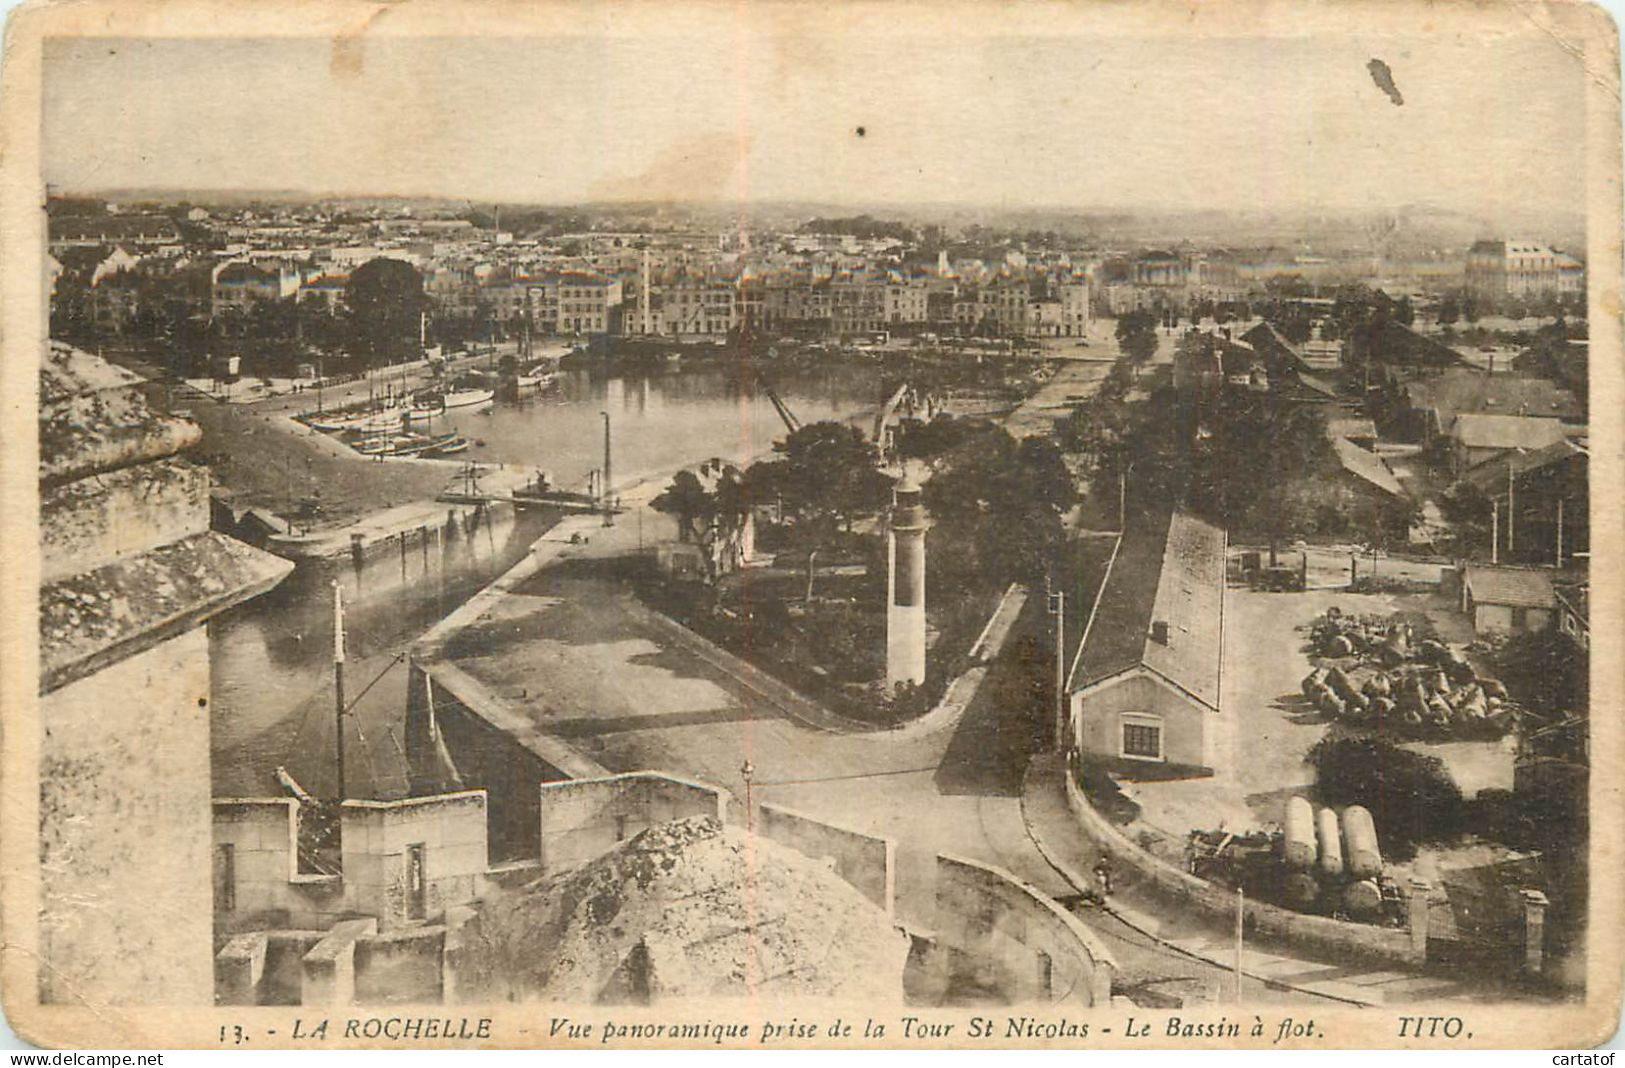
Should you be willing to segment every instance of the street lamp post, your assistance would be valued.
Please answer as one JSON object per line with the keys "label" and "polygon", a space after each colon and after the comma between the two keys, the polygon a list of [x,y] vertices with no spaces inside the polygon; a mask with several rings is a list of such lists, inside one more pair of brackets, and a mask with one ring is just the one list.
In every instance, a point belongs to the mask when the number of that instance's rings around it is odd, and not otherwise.
{"label": "street lamp post", "polygon": [[1057,590],[1052,587],[1048,591],[1048,609],[1055,619],[1055,727],[1054,738],[1057,751],[1064,751],[1067,738],[1067,716],[1068,704],[1066,690],[1065,651],[1065,590]]}

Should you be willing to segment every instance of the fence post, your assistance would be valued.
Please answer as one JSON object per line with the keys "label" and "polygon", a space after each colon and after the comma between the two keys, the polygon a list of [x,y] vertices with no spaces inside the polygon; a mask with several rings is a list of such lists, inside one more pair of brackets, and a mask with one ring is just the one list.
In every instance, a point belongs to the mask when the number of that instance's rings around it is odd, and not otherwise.
{"label": "fence post", "polygon": [[1544,945],[1544,915],[1550,899],[1538,889],[1526,889],[1521,892],[1524,908],[1525,930],[1524,961],[1526,970],[1532,974],[1540,974],[1543,969]]}
{"label": "fence post", "polygon": [[1426,961],[1429,918],[1429,901],[1430,885],[1426,880],[1412,877],[1409,882],[1408,919],[1412,953],[1417,961],[1422,962]]}

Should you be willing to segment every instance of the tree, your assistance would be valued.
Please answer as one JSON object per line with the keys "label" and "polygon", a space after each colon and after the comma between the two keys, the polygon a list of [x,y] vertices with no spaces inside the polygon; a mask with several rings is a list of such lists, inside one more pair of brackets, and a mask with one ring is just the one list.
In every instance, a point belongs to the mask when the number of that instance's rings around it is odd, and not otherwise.
{"label": "tree", "polygon": [[1547,712],[1583,712],[1589,708],[1589,658],[1570,638],[1552,626],[1544,630],[1512,635],[1500,642],[1492,654],[1499,677],[1514,698],[1527,706]]}
{"label": "tree", "polygon": [[1145,403],[1130,405],[1114,401],[1097,416],[1101,427],[1100,450],[1091,482],[1093,496],[1113,499],[1126,481],[1128,511],[1161,509],[1185,499],[1192,476],[1197,414],[1191,395],[1164,386],[1155,391]]}
{"label": "tree", "polygon": [[708,549],[714,579],[719,574],[735,570],[743,565],[745,552],[744,533],[751,514],[753,496],[751,487],[737,467],[725,464],[719,471],[716,486],[711,495],[711,518]]}
{"label": "tree", "polygon": [[696,527],[700,520],[708,520],[715,503],[694,472],[685,469],[678,472],[665,490],[649,503],[655,510],[676,517],[679,541],[688,542],[695,539]]}
{"label": "tree", "polygon": [[1191,505],[1231,530],[1262,530],[1268,534],[1272,557],[1280,541],[1293,535],[1312,532],[1318,519],[1319,495],[1293,492],[1297,487],[1335,468],[1337,461],[1320,416],[1309,408],[1280,401],[1274,394],[1226,392],[1210,415],[1210,433],[1199,437],[1192,454]]}
{"label": "tree", "polygon": [[1463,800],[1461,792],[1440,758],[1407,750],[1383,740],[1367,738],[1325,738],[1311,750],[1306,761],[1316,769],[1316,794],[1323,805],[1360,805],[1370,810],[1384,856],[1407,859],[1414,854],[1417,843],[1450,838],[1458,830]]}
{"label": "tree", "polygon": [[1287,341],[1294,344],[1301,344],[1309,340],[1312,333],[1312,326],[1309,320],[1301,316],[1294,316],[1281,320],[1277,325],[1278,330]]}
{"label": "tree", "polygon": [[1115,331],[1120,350],[1132,363],[1139,365],[1149,362],[1156,352],[1157,344],[1156,331],[1158,318],[1149,310],[1137,310],[1127,313],[1118,319]]}
{"label": "tree", "polygon": [[837,522],[849,531],[854,518],[879,511],[889,500],[890,480],[878,470],[876,453],[859,429],[842,423],[825,421],[802,426],[774,446],[783,459],[753,466],[746,478],[752,486],[781,496],[787,508],[819,531]]}
{"label": "tree", "polygon": [[421,276],[415,267],[403,260],[381,257],[367,262],[352,272],[345,291],[345,301],[350,317],[352,351],[360,355],[368,367],[420,356],[418,340],[421,318],[425,305]]}
{"label": "tree", "polygon": [[1002,428],[987,423],[987,430],[951,453],[924,487],[925,502],[935,528],[932,569],[928,569],[928,580],[942,592],[958,597],[967,590],[1016,581],[1040,581],[1050,571],[1065,539],[1060,517],[1076,498],[1076,490],[1055,442],[1032,438],[1019,444]]}

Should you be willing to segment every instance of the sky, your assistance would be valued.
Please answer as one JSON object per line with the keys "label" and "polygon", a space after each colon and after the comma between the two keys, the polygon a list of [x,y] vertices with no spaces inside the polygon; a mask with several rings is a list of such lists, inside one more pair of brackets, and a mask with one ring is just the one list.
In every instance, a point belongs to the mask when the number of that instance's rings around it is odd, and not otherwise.
{"label": "sky", "polygon": [[[306,190],[318,194],[398,194],[551,203],[606,200],[795,201],[872,205],[948,203],[1008,207],[1384,211],[1418,203],[1493,219],[1505,212],[1584,210],[1584,110],[1582,65],[1542,30],[1487,36],[1140,38],[1060,33],[969,35],[929,25],[904,33],[789,34],[718,21],[677,33],[578,34],[533,38],[414,38],[373,34],[337,39],[60,39],[45,42],[44,172],[53,191],[71,193],[116,188]],[[1367,70],[1373,57],[1387,64],[1404,104],[1395,104]]]}

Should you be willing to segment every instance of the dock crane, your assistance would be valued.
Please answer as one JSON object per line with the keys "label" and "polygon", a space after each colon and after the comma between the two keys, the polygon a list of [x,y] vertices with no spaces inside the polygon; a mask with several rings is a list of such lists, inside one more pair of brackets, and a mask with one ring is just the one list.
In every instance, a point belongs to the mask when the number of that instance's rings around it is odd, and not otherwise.
{"label": "dock crane", "polygon": [[789,433],[793,434],[802,428],[803,424],[773,388],[766,375],[758,368],[755,373],[758,382],[764,391],[779,416],[786,426]]}

